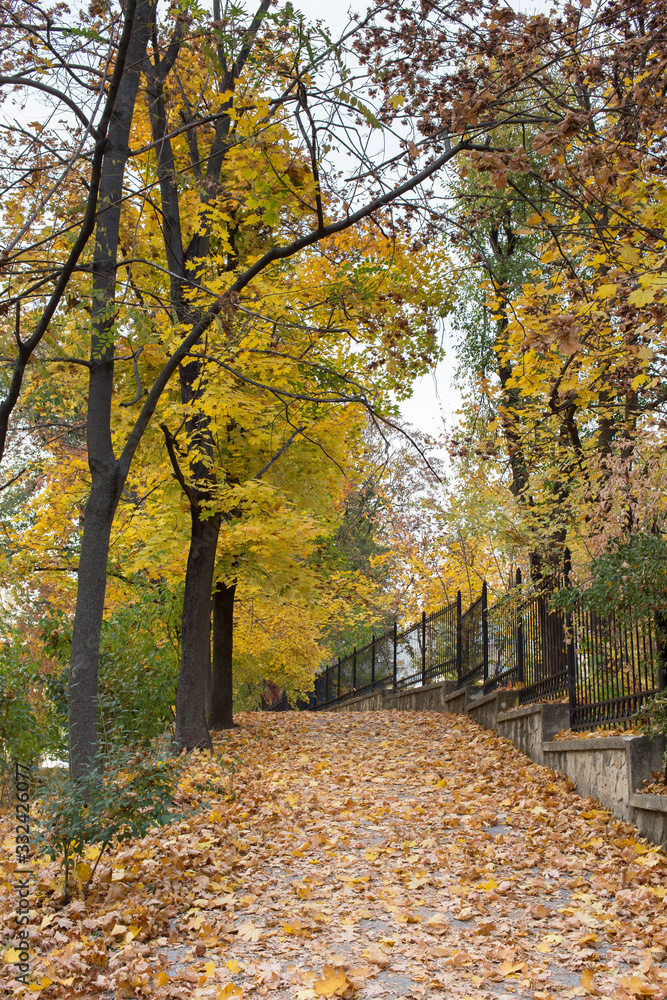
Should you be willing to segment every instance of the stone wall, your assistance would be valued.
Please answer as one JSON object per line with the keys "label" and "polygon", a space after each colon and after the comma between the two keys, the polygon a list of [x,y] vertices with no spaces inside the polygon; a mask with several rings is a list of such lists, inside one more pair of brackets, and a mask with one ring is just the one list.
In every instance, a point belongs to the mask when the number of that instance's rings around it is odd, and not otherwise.
{"label": "stone wall", "polygon": [[443,697],[443,711],[454,714],[466,714],[468,703],[468,688],[462,688],[446,694]]}
{"label": "stone wall", "polygon": [[522,706],[498,714],[497,733],[508,739],[534,761],[540,764],[545,764],[543,749],[543,743],[553,738],[556,733],[569,727],[569,709],[567,705],[559,703],[541,703]]}
{"label": "stone wall", "polygon": [[656,844],[667,846],[667,796],[647,794],[634,794],[630,795],[631,819],[646,838]]}
{"label": "stone wall", "polygon": [[332,712],[351,711],[375,711],[382,710],[387,707],[385,703],[386,691],[376,691],[376,692],[365,694],[326,706],[323,710]]}
{"label": "stone wall", "polygon": [[428,710],[441,712],[445,710],[443,702],[443,682],[438,682],[421,687],[408,689],[394,693],[386,693],[386,708],[397,710]]}
{"label": "stone wall", "polygon": [[631,805],[631,796],[642,789],[642,780],[651,778],[652,771],[660,769],[662,755],[659,742],[640,735],[630,734],[622,736],[604,736],[589,739],[545,742],[543,748],[546,764],[570,777],[576,784],[581,795],[594,797],[621,818],[628,818]]}
{"label": "stone wall", "polygon": [[466,713],[476,722],[486,728],[498,732],[498,714],[504,712],[518,704],[518,692],[506,691],[499,691],[480,697],[472,698],[468,700]]}

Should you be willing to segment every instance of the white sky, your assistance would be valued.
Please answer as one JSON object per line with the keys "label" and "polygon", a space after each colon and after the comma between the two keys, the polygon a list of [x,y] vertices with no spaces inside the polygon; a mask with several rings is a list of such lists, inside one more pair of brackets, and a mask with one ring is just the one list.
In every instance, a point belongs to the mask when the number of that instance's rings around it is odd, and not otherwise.
{"label": "white sky", "polygon": [[[423,377],[415,383],[412,398],[401,405],[401,412],[406,420],[426,433],[439,437],[443,430],[443,420],[450,427],[454,421],[455,413],[460,403],[460,395],[451,383],[453,373],[457,367],[454,349],[447,329],[444,338],[446,357],[433,372]],[[325,5],[319,0],[292,0],[294,9],[300,11],[310,20],[321,20],[336,34],[340,34],[349,22],[348,12],[364,13],[370,4],[364,0],[329,0]]]}

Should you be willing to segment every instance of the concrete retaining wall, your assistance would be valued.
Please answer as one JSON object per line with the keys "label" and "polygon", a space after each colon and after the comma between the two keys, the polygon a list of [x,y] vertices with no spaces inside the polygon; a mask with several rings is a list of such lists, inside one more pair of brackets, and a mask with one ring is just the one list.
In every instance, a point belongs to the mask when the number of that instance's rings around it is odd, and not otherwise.
{"label": "concrete retaining wall", "polygon": [[521,706],[499,714],[497,722],[497,733],[508,739],[538,764],[546,764],[543,749],[544,742],[552,739],[555,734],[569,726],[569,709],[567,705],[559,703],[542,703]]}
{"label": "concrete retaining wall", "polygon": [[469,698],[467,705],[466,713],[476,722],[486,728],[498,732],[498,714],[508,710],[518,704],[518,692],[502,691],[492,693],[481,697]]}
{"label": "concrete retaining wall", "polygon": [[421,687],[408,689],[394,693],[386,693],[386,708],[396,710],[428,710],[441,712],[445,710],[443,703],[443,682],[438,682]]}
{"label": "concrete retaining wall", "polygon": [[632,821],[649,841],[667,847],[667,796],[646,794],[631,794],[630,799]]}

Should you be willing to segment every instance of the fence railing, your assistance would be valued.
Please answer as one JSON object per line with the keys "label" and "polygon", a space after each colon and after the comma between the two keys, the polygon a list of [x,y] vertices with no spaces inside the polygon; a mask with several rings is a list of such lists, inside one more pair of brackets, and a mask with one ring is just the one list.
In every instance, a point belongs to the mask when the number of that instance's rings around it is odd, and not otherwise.
{"label": "fence railing", "polygon": [[[435,611],[404,629],[393,628],[325,668],[317,677],[310,708],[322,708],[348,698],[382,690],[395,691],[439,681],[449,682],[452,690],[466,685],[483,694],[501,687],[518,687],[520,704],[547,701],[568,701],[572,729],[628,724],[640,713],[646,700],[665,687],[665,666],[652,621],[596,616],[578,599],[569,611],[552,607],[551,594],[526,592],[517,569],[515,588],[489,608],[486,582],[478,599],[463,613],[460,591],[456,601]],[[565,573],[560,585],[569,587],[569,554],[566,549]]]}

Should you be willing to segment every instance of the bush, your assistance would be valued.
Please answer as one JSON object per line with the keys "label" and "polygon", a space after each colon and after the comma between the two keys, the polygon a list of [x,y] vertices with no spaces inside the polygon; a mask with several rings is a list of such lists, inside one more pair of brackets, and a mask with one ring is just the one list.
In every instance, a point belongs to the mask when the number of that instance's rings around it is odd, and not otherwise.
{"label": "bush", "polygon": [[62,720],[47,696],[45,690],[45,678],[40,674],[38,665],[14,644],[7,642],[0,649],[0,802],[10,798],[13,770],[13,761],[17,761],[26,766],[31,766],[46,754],[57,755],[62,752],[63,742]]}
{"label": "bush", "polygon": [[[114,747],[109,749],[101,767],[94,769],[81,782],[73,782],[64,768],[53,769],[44,779],[42,789],[36,802],[37,828],[35,843],[37,850],[53,859],[59,858],[64,872],[64,896],[67,901],[70,897],[72,871],[85,898],[89,891],[102,857],[108,847],[134,837],[143,837],[149,829],[172,822],[178,816],[171,811],[179,779],[188,761],[185,756],[173,757],[169,739],[163,738],[147,749],[136,751]],[[100,850],[92,868],[84,859],[86,848],[97,844]]]}
{"label": "bush", "polygon": [[[102,751],[122,743],[146,747],[173,722],[173,706],[175,702],[179,655],[171,622],[179,618],[179,603],[177,597],[162,590],[145,589],[135,604],[116,609],[103,623],[100,650],[98,689],[98,722]],[[64,614],[56,614],[43,621],[42,629],[46,651],[61,663],[60,671],[46,679],[49,696],[66,726],[67,714],[67,694],[72,633],[72,623]]]}

